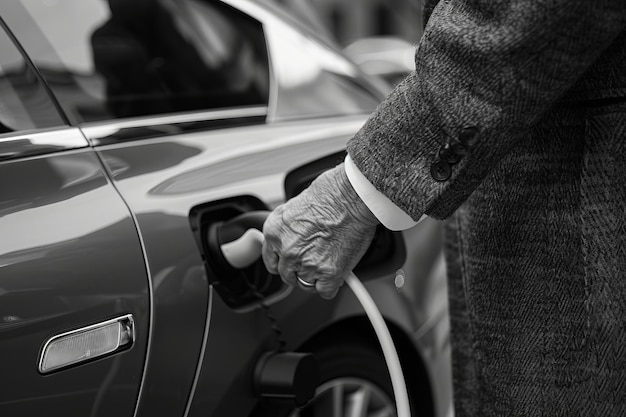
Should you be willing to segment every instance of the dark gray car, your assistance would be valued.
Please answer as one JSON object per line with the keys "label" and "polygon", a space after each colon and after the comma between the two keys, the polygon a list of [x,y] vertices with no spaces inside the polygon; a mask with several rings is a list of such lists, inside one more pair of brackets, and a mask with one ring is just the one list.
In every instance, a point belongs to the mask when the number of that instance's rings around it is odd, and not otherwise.
{"label": "dark gray car", "polygon": [[[393,415],[394,401],[385,364],[369,321],[348,289],[331,302],[288,287],[257,264],[240,273],[220,274],[206,248],[210,228],[249,210],[269,210],[305,187],[315,176],[342,160],[345,144],[385,94],[378,80],[366,77],[334,47],[285,14],[249,0],[26,0],[0,2],[0,409],[0,416],[229,416],[292,415]],[[388,322],[404,367],[415,416],[443,416],[450,414],[450,371],[444,276],[439,248],[439,226],[431,221],[402,234],[381,230],[358,270]],[[303,410],[289,398],[272,398],[258,381],[259,363],[269,353],[311,353],[320,369],[316,395]]]}

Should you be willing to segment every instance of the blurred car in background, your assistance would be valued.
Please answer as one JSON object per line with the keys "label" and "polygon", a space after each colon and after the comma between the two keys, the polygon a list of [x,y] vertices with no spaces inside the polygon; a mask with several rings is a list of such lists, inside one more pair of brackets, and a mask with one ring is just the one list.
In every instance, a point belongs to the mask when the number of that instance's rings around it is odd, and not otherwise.
{"label": "blurred car in background", "polygon": [[[368,76],[335,47],[278,9],[248,0],[31,0],[0,3],[0,330],[0,415],[4,417],[46,414],[72,416],[196,416],[331,415],[393,415],[395,404],[386,365],[369,321],[351,292],[343,289],[331,302],[289,287],[265,271],[259,262],[237,273],[221,273],[206,246],[211,228],[250,210],[270,210],[305,188],[318,174],[342,161],[345,145],[386,93],[379,79]],[[405,371],[414,416],[450,415],[450,366],[445,277],[440,251],[440,228],[435,222],[427,221],[404,233],[381,230],[357,270],[387,320]],[[293,396],[270,395],[258,376],[268,354],[310,354],[317,360],[319,377],[314,396],[303,409]],[[290,393],[300,390],[301,381],[283,387]]]}
{"label": "blurred car in background", "polygon": [[370,75],[381,77],[387,81],[391,86],[395,85],[407,76],[411,71],[415,70],[415,63],[414,59],[416,46],[405,40],[395,36],[372,36],[358,39],[346,46],[343,51],[347,56],[359,66],[361,70]]}

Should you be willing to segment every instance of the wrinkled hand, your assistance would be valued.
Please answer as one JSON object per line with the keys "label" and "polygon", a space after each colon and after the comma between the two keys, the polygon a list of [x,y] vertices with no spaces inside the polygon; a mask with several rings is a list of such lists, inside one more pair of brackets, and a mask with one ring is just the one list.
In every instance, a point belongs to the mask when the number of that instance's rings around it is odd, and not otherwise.
{"label": "wrinkled hand", "polygon": [[[275,209],[266,220],[263,229],[265,240],[262,253],[265,265],[271,273],[279,274],[285,282],[309,292],[317,292],[323,298],[330,299],[334,297],[350,272],[356,265],[367,249],[372,240],[378,221],[356,193],[347,178],[342,164],[322,174],[303,192]],[[298,278],[315,285],[307,287],[298,282]]]}

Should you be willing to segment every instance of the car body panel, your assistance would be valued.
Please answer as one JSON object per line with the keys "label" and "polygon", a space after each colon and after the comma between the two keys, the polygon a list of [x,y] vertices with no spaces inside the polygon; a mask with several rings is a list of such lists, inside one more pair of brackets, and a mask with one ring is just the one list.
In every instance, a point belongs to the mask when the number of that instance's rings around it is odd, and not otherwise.
{"label": "car body panel", "polygon": [[[220,373],[236,375],[227,355],[217,362],[212,351],[225,349],[233,358],[248,358],[251,353],[237,352],[237,348],[259,350],[253,343],[237,343],[237,339],[249,337],[256,340],[267,338],[254,323],[264,316],[259,309],[248,316],[235,314],[227,319],[214,319],[215,312],[208,312],[209,288],[202,258],[191,227],[189,216],[194,206],[242,195],[252,195],[272,208],[284,200],[283,185],[284,173],[303,164],[344,148],[346,140],[365,121],[363,116],[347,118],[333,118],[239,127],[207,132],[197,132],[105,145],[96,147],[117,188],[135,215],[138,228],[142,236],[152,277],[153,297],[153,334],[146,378],[138,415],[150,415],[157,410],[180,413],[185,403],[179,399],[191,391],[205,332],[205,321],[210,317],[204,362],[216,364],[221,372],[210,372],[208,379],[219,384],[220,389],[201,390],[202,402],[214,398],[207,393],[215,393],[219,403],[224,396],[219,393],[228,388],[225,378],[215,378]],[[95,135],[99,141],[103,131],[115,131],[115,127],[99,125],[82,129],[89,140]],[[245,334],[245,328],[252,328],[257,333]],[[199,386],[206,384],[200,376]],[[227,329],[236,330],[232,335]],[[245,359],[241,364],[247,366]]]}
{"label": "car body panel", "polygon": [[66,130],[51,129],[45,132],[35,132],[18,135],[12,135],[4,139],[0,138],[0,161],[4,161],[63,151],[88,147],[88,143],[82,135],[78,132],[70,133]]}
{"label": "car body panel", "polygon": [[[253,31],[253,51],[267,53],[256,62],[262,93],[253,103],[156,112],[144,108],[123,116],[108,108],[107,83],[113,82],[95,67],[92,34],[111,23],[105,2],[88,0],[57,2],[41,1],[0,4],[1,27],[10,28],[30,60],[15,58],[15,72],[0,78],[0,87],[9,94],[18,81],[40,95],[26,94],[9,103],[39,103],[47,117],[32,133],[20,125],[15,133],[0,137],[0,230],[4,236],[20,236],[6,240],[0,254],[0,328],[0,357],[16,357],[0,378],[0,416],[65,411],[65,415],[173,416],[249,416],[260,400],[254,385],[254,370],[259,357],[267,351],[304,349],[312,339],[326,339],[331,329],[348,331],[355,320],[368,324],[361,307],[346,289],[331,302],[289,287],[244,309],[231,308],[217,288],[194,223],[195,210],[233,199],[252,199],[268,210],[285,201],[285,177],[305,165],[341,151],[385,94],[383,85],[363,74],[329,42],[270,7],[250,0],[177,0],[175,4],[194,7],[181,15],[171,2],[157,1],[184,23],[192,20],[189,11],[219,10],[243,32]],[[440,257],[430,251],[429,243],[436,245],[440,230],[427,220],[402,236],[410,255],[402,267],[365,283],[397,336],[410,345],[405,359],[409,372],[424,373],[433,392],[437,417],[449,411],[449,370],[445,286]],[[130,349],[46,375],[37,374],[38,356],[49,338],[127,314],[134,315],[136,339]],[[69,23],[66,32],[56,30],[61,17]],[[397,275],[407,276],[404,288],[395,285]],[[39,72],[34,76],[19,71],[32,65]],[[40,100],[43,89],[53,95],[53,100]],[[199,45],[196,31],[186,33]],[[218,220],[208,210],[205,221]],[[22,18],[37,13],[38,21]],[[120,0],[116,6],[132,4]]]}
{"label": "car body panel", "polygon": [[[140,242],[129,211],[105,175],[99,160],[91,149],[87,148],[26,158],[16,158],[0,163],[0,194],[3,202],[0,226],[3,236],[0,251],[0,357],[4,358],[0,380],[0,415],[34,415],[46,409],[65,409],[64,414],[78,416],[96,412],[132,415],[141,378],[148,336],[149,302],[148,283]],[[136,339],[131,349],[89,363],[42,376],[37,370],[42,347],[51,337],[126,314],[133,314],[136,328]],[[79,141],[80,131],[72,129],[57,131],[57,135],[67,137],[69,143]]]}

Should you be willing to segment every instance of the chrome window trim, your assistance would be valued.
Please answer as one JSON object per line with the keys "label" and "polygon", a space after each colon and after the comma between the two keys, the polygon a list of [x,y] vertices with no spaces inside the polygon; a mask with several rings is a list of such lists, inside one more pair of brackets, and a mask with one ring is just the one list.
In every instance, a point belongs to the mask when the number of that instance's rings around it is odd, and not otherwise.
{"label": "chrome window trim", "polygon": [[189,113],[158,115],[122,120],[110,120],[81,124],[83,131],[90,131],[99,127],[104,126],[109,127],[113,125],[118,128],[123,128],[142,127],[148,125],[161,125],[185,123],[208,120],[213,120],[259,116],[263,116],[267,114],[267,106],[253,106],[247,107],[204,111]]}
{"label": "chrome window trim", "polygon": [[87,141],[78,128],[70,127],[72,128],[65,127],[59,129],[40,131],[34,131],[31,133],[17,132],[0,137],[0,162],[10,160],[81,148],[90,146]]}
{"label": "chrome window trim", "polygon": [[274,68],[274,61],[272,53],[272,49],[266,34],[266,24],[262,23],[263,34],[265,41],[269,70],[268,107],[267,119],[269,123],[275,122],[277,117],[279,85]]}
{"label": "chrome window trim", "polygon": [[[231,126],[239,120],[265,120],[268,113],[268,106],[251,106],[247,107],[204,111],[187,113],[159,115],[121,120],[110,120],[81,124],[81,129],[86,138],[95,146],[100,146],[120,142],[124,140],[116,137],[121,131],[131,129],[152,129],[154,134],[144,137],[164,136],[181,133],[187,130],[195,129],[184,125],[196,123],[208,123],[215,122],[213,127]],[[140,133],[135,139],[140,140],[143,139]]]}
{"label": "chrome window trim", "polygon": [[[373,97],[373,106],[384,99],[386,93],[372,86],[366,86],[363,79],[356,75],[360,73],[357,66],[341,53],[338,46],[304,26],[291,21],[286,17],[274,14],[273,7],[267,2],[262,2],[251,0],[220,0],[235,8],[261,23],[266,43],[270,73],[269,99],[268,103],[269,109],[267,119],[268,123],[282,122],[304,117],[329,117],[338,115],[338,109],[327,110],[322,103],[320,107],[326,111],[316,112],[303,111],[298,115],[283,114],[279,106],[279,97],[290,95],[288,86],[289,82],[285,80],[278,69],[278,58],[286,59],[279,46],[275,44],[276,39],[281,36],[280,31],[285,27],[299,31],[303,37],[340,61],[340,73],[351,76],[355,81],[359,81],[360,89]],[[370,109],[360,108],[352,112],[342,113],[341,116],[349,116],[361,114],[370,114],[375,108]],[[280,11],[280,6],[275,8]],[[323,70],[328,73],[328,68]]]}
{"label": "chrome window trim", "polygon": [[263,29],[263,35],[265,39],[269,70],[269,86],[268,109],[267,116],[268,122],[272,122],[276,120],[277,105],[279,90],[279,83],[274,68],[272,52],[273,49],[267,36],[267,27],[275,25],[277,21],[280,22],[280,19],[273,15],[261,5],[254,2],[243,0],[222,0],[222,2],[246,14],[260,23]]}

